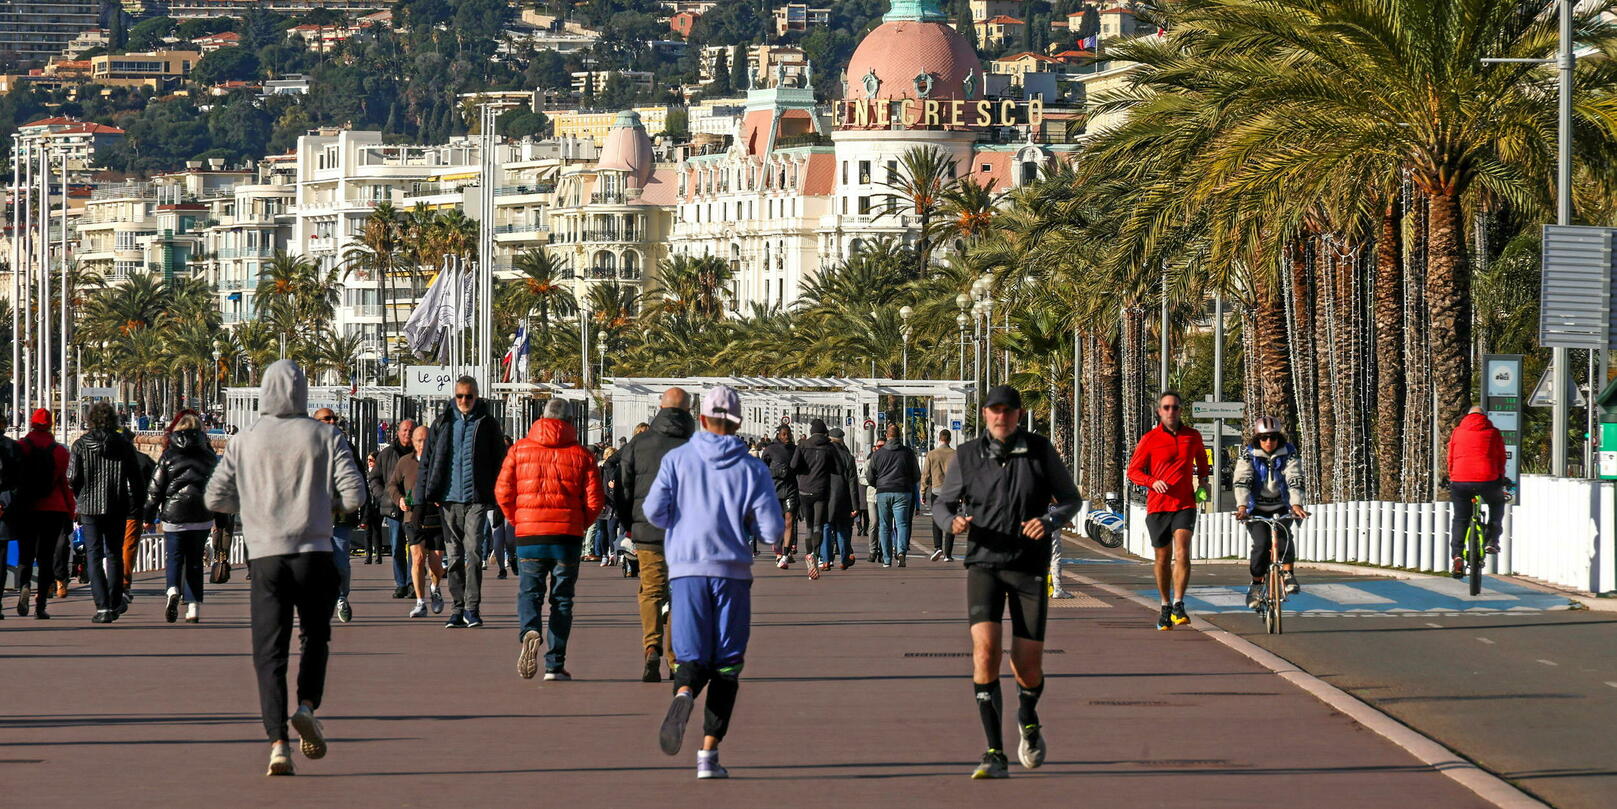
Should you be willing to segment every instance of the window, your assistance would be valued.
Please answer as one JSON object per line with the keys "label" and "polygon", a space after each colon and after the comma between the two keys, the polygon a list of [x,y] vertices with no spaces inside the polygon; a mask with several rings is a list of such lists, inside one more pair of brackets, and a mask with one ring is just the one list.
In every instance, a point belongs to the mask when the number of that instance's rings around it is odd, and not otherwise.
{"label": "window", "polygon": [[871,161],[859,161],[858,166],[858,182],[861,184],[869,184],[871,181]]}
{"label": "window", "polygon": [[896,160],[888,160],[886,166],[886,183],[894,183],[898,182],[898,165]]}
{"label": "window", "polygon": [[849,180],[848,161],[843,161],[841,167],[841,183],[844,185],[848,184]]}
{"label": "window", "polygon": [[870,203],[871,198],[867,196],[862,196],[858,198],[858,213],[861,215],[869,215],[871,206]]}

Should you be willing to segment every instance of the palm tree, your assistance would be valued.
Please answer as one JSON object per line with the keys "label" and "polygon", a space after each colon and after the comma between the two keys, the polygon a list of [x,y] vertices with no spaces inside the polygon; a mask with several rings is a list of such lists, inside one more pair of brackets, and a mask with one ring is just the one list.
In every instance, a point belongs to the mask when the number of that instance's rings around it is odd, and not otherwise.
{"label": "palm tree", "polygon": [[405,265],[407,252],[403,238],[403,227],[399,213],[389,201],[382,201],[368,216],[359,238],[343,258],[347,265],[368,275],[374,274],[380,283],[382,323],[381,356],[384,366],[389,363],[388,344],[392,331],[389,325],[390,312],[392,308],[391,279]]}
{"label": "palm tree", "polygon": [[658,266],[656,283],[651,295],[658,299],[654,307],[656,313],[698,318],[710,321],[722,318],[732,303],[732,286],[734,271],[730,264],[721,258],[711,256],[691,257],[684,254],[664,259]]}
{"label": "palm tree", "polygon": [[915,268],[910,275],[914,278],[925,277],[930,261],[933,220],[938,214],[946,192],[956,181],[956,161],[943,149],[933,146],[918,146],[906,150],[899,158],[897,176],[878,184],[889,191],[877,198],[881,216],[905,214],[918,216]]}
{"label": "palm tree", "polygon": [[577,309],[577,303],[570,288],[562,282],[571,275],[555,257],[543,248],[534,248],[515,256],[512,266],[518,277],[500,281],[496,295],[495,308],[501,318],[509,323],[536,314],[538,318],[540,331],[549,331],[552,317],[572,315]]}

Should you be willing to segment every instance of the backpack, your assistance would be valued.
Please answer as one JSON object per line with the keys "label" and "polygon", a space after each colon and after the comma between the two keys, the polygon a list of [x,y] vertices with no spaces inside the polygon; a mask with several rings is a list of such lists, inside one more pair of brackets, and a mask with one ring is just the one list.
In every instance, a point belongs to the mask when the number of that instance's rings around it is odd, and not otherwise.
{"label": "backpack", "polygon": [[56,473],[54,453],[56,446],[54,442],[43,449],[29,441],[20,442],[24,448],[21,474],[17,491],[21,502],[32,505],[49,496],[52,492],[56,479]]}

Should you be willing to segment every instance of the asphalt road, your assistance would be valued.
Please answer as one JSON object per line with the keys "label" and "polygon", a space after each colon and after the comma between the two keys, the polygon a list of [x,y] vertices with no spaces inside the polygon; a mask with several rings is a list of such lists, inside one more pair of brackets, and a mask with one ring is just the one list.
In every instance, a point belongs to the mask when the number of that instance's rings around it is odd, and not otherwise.
{"label": "asphalt road", "polygon": [[[1146,608],[1089,587],[1052,609],[1041,716],[1051,748],[1046,766],[995,784],[967,780],[983,743],[969,680],[963,573],[958,565],[924,562],[919,552],[910,568],[886,570],[865,563],[810,583],[802,572],[755,567],[753,634],[733,728],[722,755],[734,778],[721,784],[694,780],[694,749],[670,759],[657,751],[655,734],[670,688],[639,683],[639,631],[630,582],[608,569],[585,567],[568,664],[574,683],[544,683],[516,678],[515,580],[487,580],[483,630],[446,630],[441,620],[407,619],[407,603],[390,599],[386,567],[355,566],[355,623],[336,626],[330,686],[321,714],[332,739],[331,754],[319,761],[296,760],[299,778],[269,780],[248,651],[245,581],[212,590],[200,625],[162,623],[158,581],[144,578],[133,610],[115,625],[93,626],[83,589],[53,607],[54,621],[9,618],[0,625],[0,806],[115,805],[121,809],[291,805],[303,807],[521,806],[818,807],[964,806],[1248,807],[1305,800],[1310,807],[1401,807],[1472,809],[1482,802],[1456,782],[1200,631],[1156,632]],[[1261,741],[1254,743],[1254,719],[1273,717]],[[1006,684],[1006,705],[1014,713],[1015,690]]]}
{"label": "asphalt road", "polygon": [[[1283,636],[1267,635],[1258,615],[1232,612],[1203,615],[1211,622],[1269,650],[1368,703],[1559,809],[1608,809],[1617,805],[1617,746],[1611,742],[1617,725],[1617,613],[1561,609],[1469,615],[1443,610],[1402,616],[1343,613],[1324,617],[1288,615]],[[1143,562],[1124,564],[1096,561],[1073,567],[1085,576],[1138,590],[1153,589],[1150,568]],[[1194,569],[1192,584],[1239,585],[1250,580],[1242,566],[1203,563]],[[1383,577],[1303,570],[1299,571],[1305,594],[1311,585],[1387,580]],[[1083,559],[1108,560],[1092,543],[1075,545],[1075,554]]]}

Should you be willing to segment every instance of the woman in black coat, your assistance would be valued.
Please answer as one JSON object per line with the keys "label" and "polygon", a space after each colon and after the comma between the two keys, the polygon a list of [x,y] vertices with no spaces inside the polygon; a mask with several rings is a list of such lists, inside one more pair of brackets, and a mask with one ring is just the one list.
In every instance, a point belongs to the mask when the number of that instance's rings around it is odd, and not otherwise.
{"label": "woman in black coat", "polygon": [[177,621],[182,593],[187,604],[185,620],[191,623],[199,622],[203,591],[204,550],[215,516],[204,504],[204,490],[218,460],[195,414],[184,414],[176,419],[165,439],[166,447],[156,465],[147,493],[145,518],[148,524],[160,522],[165,535],[167,595],[164,616],[169,623]]}

